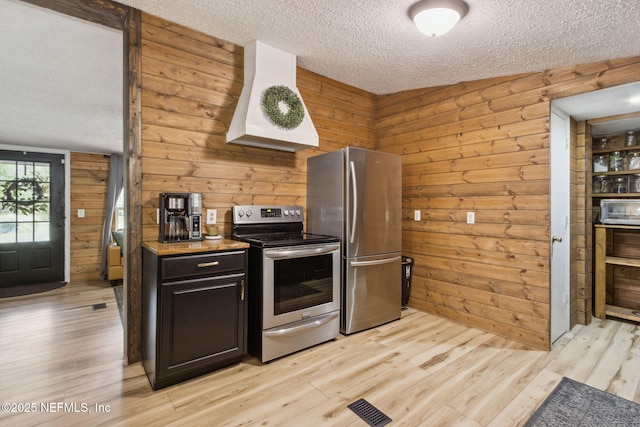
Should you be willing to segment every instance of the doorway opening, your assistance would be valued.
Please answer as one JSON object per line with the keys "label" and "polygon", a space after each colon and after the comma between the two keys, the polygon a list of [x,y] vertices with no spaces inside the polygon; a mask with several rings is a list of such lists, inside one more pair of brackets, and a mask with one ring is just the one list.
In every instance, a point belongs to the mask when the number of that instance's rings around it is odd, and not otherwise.
{"label": "doorway opening", "polygon": [[[138,158],[140,151],[140,141],[139,52],[139,27],[140,11],[108,0],[87,3],[70,0],[25,0],[11,3],[34,10],[49,9],[54,15],[70,17],[76,22],[85,21],[97,26],[116,30],[117,48],[109,49],[87,37],[71,37],[72,41],[78,41],[89,45],[92,49],[87,56],[73,55],[65,65],[80,57],[84,64],[95,64],[96,54],[98,59],[106,57],[105,51],[121,55],[118,62],[122,65],[116,67],[121,82],[116,90],[110,91],[122,100],[118,113],[118,120],[122,126],[117,140],[124,153],[126,234],[133,234],[130,230],[139,224],[140,210],[139,201],[139,188],[129,184],[140,180],[139,168],[132,167],[130,158]],[[141,260],[128,248],[140,245],[139,236],[125,238],[125,269],[130,269],[132,280],[125,280],[124,306],[134,305],[129,311],[135,314],[126,320],[126,330],[124,348],[129,361],[139,360],[139,336],[140,324],[136,315],[139,311],[138,291],[139,285],[138,272],[141,268]],[[1,135],[2,139],[18,146],[19,151],[27,146],[45,148],[42,143],[69,143],[73,142],[56,132],[50,131],[40,138],[31,138],[28,143],[6,136],[9,128],[5,126]],[[58,111],[62,106],[59,96],[44,96],[40,92],[33,97],[22,97],[22,99],[36,99],[39,107],[54,105]],[[44,121],[35,120],[35,109],[19,109],[9,104],[8,111],[20,112],[26,111],[32,128],[44,129]],[[72,90],[63,93],[82,92],[94,99],[104,101],[104,97],[95,96],[95,85],[91,83],[82,87],[74,86]],[[48,75],[40,79],[31,79],[29,85],[16,85],[15,88],[32,87],[34,82],[44,83],[48,89],[60,88]],[[73,110],[66,116],[75,118],[76,126],[84,122],[77,119],[81,114],[87,114],[87,110],[74,103],[67,103]],[[43,69],[47,62],[38,56],[34,64],[25,68],[31,72]],[[26,21],[33,25],[33,20],[21,19],[19,27],[5,28],[8,34],[17,34]],[[64,150],[82,153],[102,153],[68,145]],[[107,67],[100,68],[94,76],[102,76],[106,68],[110,69],[116,61],[110,61]],[[95,118],[106,113],[106,104],[102,102]],[[40,36],[38,46],[43,45],[46,38]],[[48,34],[61,34],[62,32],[48,30]],[[16,38],[11,38],[9,45],[16,44]],[[30,49],[22,49],[22,53],[29,53]],[[18,133],[18,137],[25,138],[24,133]],[[28,35],[36,35],[39,31],[33,31]],[[61,121],[49,121],[59,125]],[[86,143],[86,138],[81,138],[82,142]],[[129,294],[134,296],[128,301]],[[61,43],[65,48],[69,44]]]}
{"label": "doorway opening", "polygon": [[[596,214],[599,194],[593,194],[593,179],[594,175],[593,154],[597,152],[593,146],[592,139],[600,135],[615,133],[623,133],[627,130],[635,129],[640,130],[640,103],[632,104],[631,99],[640,95],[640,82],[636,82],[559,99],[551,101],[552,108],[569,118],[571,124],[570,141],[570,150],[571,190],[570,227],[572,234],[570,245],[570,305],[571,309],[570,328],[577,324],[589,324],[593,318],[594,286],[594,226],[599,220]],[[557,288],[552,279],[551,293]],[[552,208],[551,216],[555,216]],[[623,172],[610,172],[616,174]]]}

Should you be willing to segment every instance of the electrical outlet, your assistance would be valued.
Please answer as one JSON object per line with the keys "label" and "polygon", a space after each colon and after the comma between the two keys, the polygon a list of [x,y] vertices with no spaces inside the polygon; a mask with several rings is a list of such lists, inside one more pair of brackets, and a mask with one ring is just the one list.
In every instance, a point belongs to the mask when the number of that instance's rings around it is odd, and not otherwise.
{"label": "electrical outlet", "polygon": [[77,212],[77,217],[80,218],[84,218],[85,216],[85,209],[78,209]]}
{"label": "electrical outlet", "polygon": [[414,210],[414,221],[420,221],[421,219],[421,211],[419,210]]}
{"label": "electrical outlet", "polygon": [[467,212],[467,224],[474,224],[475,222],[475,212]]}
{"label": "electrical outlet", "polygon": [[207,209],[206,214],[206,224],[214,225],[217,221],[217,210],[215,209]]}

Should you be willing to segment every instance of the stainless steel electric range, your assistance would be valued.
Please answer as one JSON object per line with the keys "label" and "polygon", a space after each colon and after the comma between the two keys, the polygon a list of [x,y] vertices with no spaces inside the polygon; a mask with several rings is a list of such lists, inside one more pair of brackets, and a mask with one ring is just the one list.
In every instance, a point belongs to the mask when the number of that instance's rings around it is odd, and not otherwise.
{"label": "stainless steel electric range", "polygon": [[248,340],[248,351],[263,363],[335,338],[339,335],[340,287],[340,243],[338,237],[306,233],[303,230],[303,208],[299,206],[234,206],[233,211],[233,238],[249,243],[248,292],[247,296],[249,309]]}

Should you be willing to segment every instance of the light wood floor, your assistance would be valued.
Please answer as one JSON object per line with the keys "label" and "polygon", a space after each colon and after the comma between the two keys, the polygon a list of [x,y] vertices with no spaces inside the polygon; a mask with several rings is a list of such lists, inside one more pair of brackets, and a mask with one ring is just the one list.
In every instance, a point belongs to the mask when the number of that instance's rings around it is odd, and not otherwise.
{"label": "light wood floor", "polygon": [[[34,413],[0,413],[0,425],[104,425],[317,426],[367,426],[346,406],[362,397],[393,419],[392,426],[502,426],[521,425],[564,376],[640,403],[640,331],[637,325],[610,320],[596,321],[585,327],[578,326],[561,338],[551,352],[527,349],[524,345],[409,308],[399,321],[308,349],[265,365],[250,357],[239,364],[153,393],[140,363],[123,366],[123,330],[111,287],[107,282],[78,283],[44,294],[0,300],[0,401],[14,404],[12,409],[36,408]],[[105,302],[107,309],[92,310],[93,304]],[[57,406],[60,401],[77,407],[67,406]]]}

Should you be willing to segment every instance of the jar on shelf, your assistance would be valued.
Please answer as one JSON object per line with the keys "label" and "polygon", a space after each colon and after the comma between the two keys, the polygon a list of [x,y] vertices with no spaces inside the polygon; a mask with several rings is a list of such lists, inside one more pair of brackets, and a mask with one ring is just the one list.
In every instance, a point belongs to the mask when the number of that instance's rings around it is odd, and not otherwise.
{"label": "jar on shelf", "polygon": [[609,156],[607,155],[596,155],[594,156],[593,157],[593,172],[596,173],[606,172],[608,171],[609,163]]}
{"label": "jar on shelf", "polygon": [[640,174],[634,174],[629,177],[629,191],[632,192],[636,193],[640,193]]}
{"label": "jar on shelf", "polygon": [[628,155],[627,163],[629,171],[630,170],[635,170],[640,169],[640,152],[629,152]]}
{"label": "jar on shelf", "polygon": [[607,148],[608,144],[608,139],[604,137],[602,138],[598,138],[594,139],[594,141],[593,148],[597,150],[602,150]]}
{"label": "jar on shelf", "polygon": [[616,151],[609,154],[609,171],[622,171],[624,168],[623,155],[621,151]]}
{"label": "jar on shelf", "polygon": [[611,186],[612,188],[612,193],[622,194],[623,193],[627,193],[628,187],[628,180],[627,176],[618,176],[613,179],[613,182]]}
{"label": "jar on shelf", "polygon": [[637,145],[637,136],[635,131],[630,131],[626,132],[625,142],[625,146],[630,147]]}
{"label": "jar on shelf", "polygon": [[605,175],[597,175],[599,176],[594,176],[593,181],[593,186],[592,193],[595,194],[610,193],[611,191],[609,178]]}

